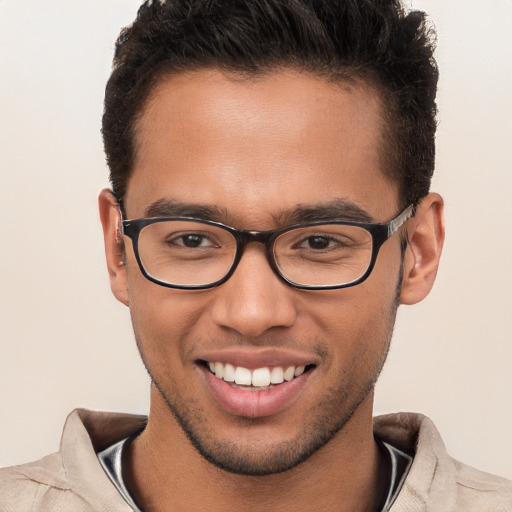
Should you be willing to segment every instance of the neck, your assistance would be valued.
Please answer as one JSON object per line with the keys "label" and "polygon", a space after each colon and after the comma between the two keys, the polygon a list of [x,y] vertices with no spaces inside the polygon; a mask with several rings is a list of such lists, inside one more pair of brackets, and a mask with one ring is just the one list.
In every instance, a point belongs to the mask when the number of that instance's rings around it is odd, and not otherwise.
{"label": "neck", "polygon": [[226,510],[250,510],[255,512],[307,510],[311,512],[330,510],[335,511],[377,511],[384,498],[387,487],[387,478],[381,478],[385,471],[385,463],[373,438],[372,419],[373,393],[370,393],[344,427],[326,444],[305,461],[290,470],[277,474],[262,476],[249,476],[233,474],[218,468],[203,458],[191,444],[168,409],[152,406],[146,430],[128,447],[123,469],[127,486],[135,500],[145,511],[165,512],[175,510],[222,512]]}

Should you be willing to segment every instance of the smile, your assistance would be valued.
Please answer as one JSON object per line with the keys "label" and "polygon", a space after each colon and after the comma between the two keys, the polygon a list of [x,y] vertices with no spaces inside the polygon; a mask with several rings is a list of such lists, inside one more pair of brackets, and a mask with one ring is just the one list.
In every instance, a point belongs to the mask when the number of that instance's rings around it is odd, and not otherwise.
{"label": "smile", "polygon": [[292,406],[309,387],[307,383],[311,381],[318,365],[309,358],[299,355],[295,357],[290,354],[272,350],[265,353],[223,353],[220,358],[218,353],[198,360],[196,367],[201,373],[208,392],[220,408],[231,415],[255,418],[273,415],[281,412]]}
{"label": "smile", "polygon": [[276,366],[271,368],[267,367],[257,368],[253,370],[240,366],[235,366],[229,363],[213,362],[207,362],[208,367],[212,373],[218,378],[241,387],[240,389],[244,389],[254,391],[272,389],[274,385],[281,384],[286,381],[288,382],[303,374],[308,367],[303,365],[301,366],[290,366],[284,367]]}

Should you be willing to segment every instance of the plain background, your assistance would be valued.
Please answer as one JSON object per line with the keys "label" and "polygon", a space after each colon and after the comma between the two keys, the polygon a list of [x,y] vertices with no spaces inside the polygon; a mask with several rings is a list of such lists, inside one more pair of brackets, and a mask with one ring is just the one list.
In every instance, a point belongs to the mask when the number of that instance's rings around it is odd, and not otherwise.
{"label": "plain background", "polygon": [[[133,412],[147,411],[149,382],[135,348],[128,311],[111,296],[103,258],[102,237],[97,212],[97,194],[108,182],[100,135],[103,89],[109,72],[114,42],[120,28],[133,20],[139,0],[0,0],[0,466],[24,462],[56,450],[66,414],[77,406]],[[446,201],[447,240],[437,283],[430,297],[418,306],[400,308],[392,351],[377,389],[376,412],[408,410],[424,412],[436,422],[452,455],[469,464],[512,478],[512,241],[511,230],[512,208],[512,0],[422,0],[412,4],[428,11],[439,32],[438,61],[441,68],[437,168],[433,189],[443,194]]]}

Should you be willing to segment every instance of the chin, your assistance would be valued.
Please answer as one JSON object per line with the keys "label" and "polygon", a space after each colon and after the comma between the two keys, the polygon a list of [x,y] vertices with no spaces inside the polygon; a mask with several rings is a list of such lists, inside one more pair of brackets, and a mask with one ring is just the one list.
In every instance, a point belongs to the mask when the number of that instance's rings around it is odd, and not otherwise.
{"label": "chin", "polygon": [[212,429],[206,412],[196,403],[184,400],[177,406],[178,401],[169,393],[162,390],[161,386],[153,379],[153,383],[189,441],[204,459],[218,468],[233,474],[252,476],[263,476],[281,473],[292,469],[306,461],[341,431],[349,421],[362,403],[374,389],[375,378],[368,382],[358,395],[358,399],[350,402],[348,397],[353,396],[353,389],[348,389],[344,392],[337,389],[331,389],[306,417],[315,418],[302,425],[292,437],[279,441],[277,432],[272,436],[271,418],[238,418],[239,436],[228,434],[224,438]]}

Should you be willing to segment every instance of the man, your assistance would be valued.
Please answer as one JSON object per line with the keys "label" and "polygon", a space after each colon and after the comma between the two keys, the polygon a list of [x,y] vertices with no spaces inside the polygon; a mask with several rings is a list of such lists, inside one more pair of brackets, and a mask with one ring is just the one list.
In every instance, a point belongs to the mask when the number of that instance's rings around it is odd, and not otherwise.
{"label": "man", "polygon": [[99,200],[111,286],[116,298],[129,307],[139,350],[152,380],[150,415],[146,418],[79,411],[68,417],[60,452],[35,463],[2,471],[1,510],[261,510],[356,511],[461,510],[512,510],[512,484],[460,464],[448,456],[433,424],[421,415],[402,414],[372,419],[373,389],[387,354],[398,305],[421,302],[433,285],[444,238],[442,197],[428,191],[434,164],[436,66],[422,13],[405,13],[396,2],[298,1],[178,2],[145,2],[133,26],[122,32],[106,94],[103,131],[113,190],[102,192]]}

